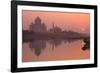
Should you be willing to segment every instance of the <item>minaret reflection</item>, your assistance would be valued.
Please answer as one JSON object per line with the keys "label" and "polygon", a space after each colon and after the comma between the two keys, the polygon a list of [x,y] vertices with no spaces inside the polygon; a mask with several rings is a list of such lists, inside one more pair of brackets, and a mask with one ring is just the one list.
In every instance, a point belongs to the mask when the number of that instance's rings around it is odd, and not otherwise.
{"label": "minaret reflection", "polygon": [[61,39],[53,39],[49,40],[49,42],[52,46],[52,50],[53,52],[55,47],[56,49],[56,47],[61,45],[62,41]]}

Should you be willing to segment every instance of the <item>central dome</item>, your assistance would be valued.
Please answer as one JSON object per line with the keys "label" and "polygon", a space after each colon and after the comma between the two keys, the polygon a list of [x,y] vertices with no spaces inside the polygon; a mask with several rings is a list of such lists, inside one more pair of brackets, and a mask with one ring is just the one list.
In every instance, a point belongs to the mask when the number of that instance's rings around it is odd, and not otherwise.
{"label": "central dome", "polygon": [[41,23],[41,18],[40,17],[36,17],[35,22],[36,23]]}

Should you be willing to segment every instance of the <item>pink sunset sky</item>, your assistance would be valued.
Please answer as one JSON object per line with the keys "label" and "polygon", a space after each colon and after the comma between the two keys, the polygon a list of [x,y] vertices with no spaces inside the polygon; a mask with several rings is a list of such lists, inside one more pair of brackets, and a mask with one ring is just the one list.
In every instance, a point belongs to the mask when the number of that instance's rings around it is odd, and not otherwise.
{"label": "pink sunset sky", "polygon": [[28,30],[31,23],[33,22],[33,24],[35,19],[38,15],[40,17],[43,23],[45,23],[46,27],[47,25],[47,29],[53,28],[52,27],[54,22],[55,26],[57,26],[63,29],[64,30],[68,30],[66,31],[70,30],[78,32],[83,33],[89,34],[90,30],[90,14],[88,13],[82,13],[68,12],[54,12],[40,11],[33,11],[35,10],[31,11],[23,10],[22,12],[22,16],[23,28],[24,30]]}

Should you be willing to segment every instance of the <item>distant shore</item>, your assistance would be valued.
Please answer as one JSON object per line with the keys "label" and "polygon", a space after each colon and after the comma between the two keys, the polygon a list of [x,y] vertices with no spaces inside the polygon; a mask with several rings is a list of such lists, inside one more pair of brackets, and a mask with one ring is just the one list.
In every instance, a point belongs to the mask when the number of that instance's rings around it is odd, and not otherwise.
{"label": "distant shore", "polygon": [[40,33],[38,31],[38,33],[27,31],[23,31],[23,40],[33,40],[37,39],[40,40],[38,39],[42,40],[46,40],[49,39],[47,40],[52,39],[86,39],[86,40],[90,38],[90,37],[86,35],[73,32],[68,32],[54,33],[48,33],[50,32]]}

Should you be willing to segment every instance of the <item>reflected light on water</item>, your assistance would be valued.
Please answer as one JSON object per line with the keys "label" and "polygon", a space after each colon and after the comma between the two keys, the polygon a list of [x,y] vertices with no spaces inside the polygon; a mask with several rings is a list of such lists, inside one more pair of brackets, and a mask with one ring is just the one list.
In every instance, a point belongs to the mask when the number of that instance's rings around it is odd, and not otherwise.
{"label": "reflected light on water", "polygon": [[42,61],[48,61],[63,60],[74,60],[85,59],[89,59],[90,57],[90,44],[87,43],[80,39],[81,40],[76,40],[78,39],[74,40],[70,39],[65,40],[52,39],[48,40],[37,40],[25,42],[23,43],[22,56],[22,60],[23,62],[27,62]]}

